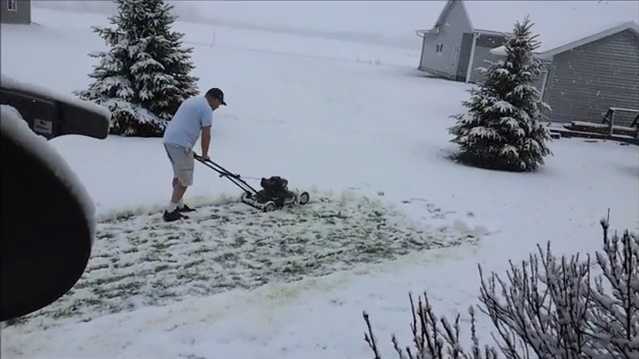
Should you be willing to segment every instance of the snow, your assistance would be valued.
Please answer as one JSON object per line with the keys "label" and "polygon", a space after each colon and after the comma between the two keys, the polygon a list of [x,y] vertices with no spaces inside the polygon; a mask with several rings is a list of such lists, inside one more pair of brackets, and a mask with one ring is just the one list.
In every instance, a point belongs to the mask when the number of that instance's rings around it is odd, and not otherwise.
{"label": "snow", "polygon": [[[44,137],[35,134],[29,127],[27,123],[15,108],[7,105],[0,105],[1,116],[0,127],[0,131],[3,137],[11,138],[13,141],[25,150],[41,160],[43,164],[49,168],[53,175],[59,178],[62,183],[71,191],[83,210],[92,238],[95,233],[95,206],[85,187],[82,182],[70,167],[62,156],[53,148],[50,145]],[[3,77],[3,87],[5,78],[7,77]]]}
{"label": "snow", "polygon": [[[551,58],[555,54],[560,53],[581,45],[597,41],[599,39],[614,35],[624,31],[631,30],[639,33],[639,23],[634,20],[629,22],[611,22],[594,28],[590,27],[563,39],[561,43],[557,42],[551,46],[547,46],[544,42],[535,52],[543,59]],[[491,53],[498,56],[506,56],[506,50],[504,45],[490,50]]]}
{"label": "snow", "polygon": [[[206,358],[217,357],[264,358],[372,358],[363,336],[362,310],[368,311],[385,359],[395,357],[389,337],[393,332],[404,345],[410,343],[408,291],[419,294],[427,289],[436,313],[450,315],[460,312],[465,320],[468,306],[479,302],[477,263],[487,271],[504,271],[508,260],[518,261],[550,239],[554,253],[590,252],[601,247],[599,220],[611,207],[612,228],[639,230],[639,149],[609,141],[563,139],[551,142],[552,155],[539,172],[522,174],[485,170],[456,164],[448,158],[457,147],[449,142],[450,115],[464,112],[462,101],[468,99],[467,84],[424,77],[416,68],[420,51],[248,28],[180,22],[177,29],[186,32],[186,44],[194,47],[193,57],[200,88],[221,87],[232,105],[215,111],[211,157],[220,164],[246,177],[285,176],[291,186],[312,190],[312,199],[327,197],[327,202],[312,202],[303,213],[337,208],[342,197],[347,208],[368,200],[393,223],[410,223],[428,233],[442,229],[453,239],[463,232],[476,235],[476,241],[418,251],[372,263],[337,264],[327,267],[327,275],[305,274],[293,280],[271,276],[267,284],[257,287],[235,287],[204,295],[196,293],[196,282],[178,284],[174,289],[184,297],[163,299],[145,306],[145,296],[129,296],[111,314],[105,314],[89,289],[102,287],[105,296],[118,293],[106,283],[73,289],[77,292],[61,299],[58,308],[85,300],[60,318],[44,314],[26,323],[2,328],[2,358]],[[117,270],[115,275],[128,275],[118,285],[145,278],[144,270],[155,270],[161,263],[137,262],[139,257],[122,251],[135,247],[129,230],[134,230],[150,242],[140,246],[141,255],[151,253],[154,244],[173,244],[176,239],[154,242],[144,225],[166,235],[171,229],[156,220],[170,197],[171,168],[160,140],[111,136],[103,141],[81,136],[64,136],[48,142],[60,153],[95,201],[99,234],[112,233],[116,239],[96,238],[87,282],[117,277],[100,277],[100,266],[110,265],[108,258],[132,259],[132,271]],[[105,15],[59,12],[33,7],[34,26],[3,25],[1,35],[3,73],[66,93],[86,88],[93,60],[86,54],[104,49],[101,41],[88,26],[107,24]],[[174,224],[180,232],[200,222],[237,235],[252,214],[259,223],[272,219],[281,224],[291,213],[259,214],[229,202],[239,196],[239,189],[197,163],[194,186],[187,191],[186,202],[199,206],[195,221]],[[490,340],[488,319],[478,313],[478,334],[483,341]],[[215,276],[233,272],[231,268],[204,274],[215,279],[200,282],[213,288],[221,282]],[[194,255],[191,261],[205,259],[201,269],[223,265],[212,256]],[[216,209],[237,220],[225,224],[211,217]],[[178,259],[188,258],[188,243],[179,243]],[[211,238],[216,231],[200,229],[203,238]],[[167,259],[165,271],[176,271]],[[356,222],[368,228],[363,215]],[[282,233],[295,233],[296,227]]]}
{"label": "snow", "polygon": [[104,117],[107,122],[111,115],[106,108],[96,105],[93,103],[81,100],[73,96],[73,95],[61,93],[57,91],[52,91],[43,86],[35,84],[18,81],[11,77],[2,73],[0,79],[3,88],[34,93],[44,97],[66,103],[72,106],[84,109],[90,112],[96,113]]}
{"label": "snow", "polygon": [[469,15],[472,26],[476,29],[505,32],[511,33],[515,21],[521,21],[528,14],[534,24],[532,31],[540,35],[541,47],[536,50],[541,53],[580,39],[628,21],[639,21],[639,3],[632,1],[570,1],[465,1],[464,5]]}
{"label": "snow", "polygon": [[[446,2],[439,0],[417,2],[413,1],[343,1],[337,2],[315,1],[294,2],[288,1],[192,1],[178,0],[171,1],[180,20],[208,25],[212,31],[207,32],[209,43],[217,38],[214,32],[218,27],[225,28],[261,30],[271,33],[295,35],[320,39],[337,39],[346,41],[418,49],[422,44],[414,31],[423,28],[428,24],[430,19],[435,20]],[[109,15],[116,7],[103,1],[58,1],[53,2],[45,1],[35,3],[37,7],[81,11],[92,11]]]}
{"label": "snow", "polygon": [[381,201],[348,193],[338,195],[312,192],[313,202],[299,208],[286,208],[281,211],[258,216],[236,200],[200,207],[197,212],[188,214],[191,220],[177,223],[164,223],[159,212],[136,216],[131,213],[123,213],[101,222],[95,238],[103,243],[93,251],[93,260],[72,292],[30,318],[31,324],[51,325],[51,318],[56,318],[55,325],[65,322],[86,321],[99,316],[152,305],[169,304],[189,295],[201,296],[215,294],[235,288],[254,288],[273,282],[291,282],[310,276],[316,277],[355,268],[357,264],[381,262],[417,251],[476,243],[478,237],[483,234],[482,230],[453,226],[433,227],[408,219],[400,208],[392,208]]}

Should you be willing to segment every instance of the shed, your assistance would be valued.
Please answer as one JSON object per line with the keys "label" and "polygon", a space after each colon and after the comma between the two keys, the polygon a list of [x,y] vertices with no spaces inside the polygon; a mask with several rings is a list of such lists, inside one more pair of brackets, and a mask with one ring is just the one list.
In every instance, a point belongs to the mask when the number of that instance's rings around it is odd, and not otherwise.
{"label": "shed", "polygon": [[0,23],[26,24],[31,24],[31,0],[0,0]]}

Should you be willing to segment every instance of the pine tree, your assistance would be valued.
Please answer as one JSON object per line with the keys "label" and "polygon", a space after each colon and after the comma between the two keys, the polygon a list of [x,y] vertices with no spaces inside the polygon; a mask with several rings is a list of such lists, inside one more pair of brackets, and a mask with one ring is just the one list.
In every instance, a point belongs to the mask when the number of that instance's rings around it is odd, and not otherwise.
{"label": "pine tree", "polygon": [[171,13],[173,6],[161,0],[115,0],[118,6],[118,13],[109,19],[113,27],[94,27],[94,31],[106,41],[109,51],[89,55],[100,60],[90,77],[94,79],[88,90],[78,94],[83,98],[108,107],[112,113],[110,133],[132,136],[161,136],[168,122],[183,100],[199,93],[195,83],[198,79],[189,75],[190,71],[194,68],[190,58],[192,48],[184,48],[182,44],[183,34],[170,30],[175,18]]}
{"label": "pine tree", "polygon": [[470,90],[471,98],[462,104],[469,109],[466,113],[453,116],[458,122],[449,130],[454,137],[451,141],[460,145],[459,160],[486,167],[519,171],[535,170],[544,163],[543,158],[551,153],[547,146],[547,142],[550,138],[549,131],[541,121],[541,109],[549,107],[541,100],[539,91],[531,84],[541,73],[543,64],[532,52],[540,45],[531,31],[532,24],[527,17],[523,22],[516,22],[512,35],[505,44],[506,57],[503,61],[492,62],[488,70],[484,69],[485,79],[478,87]]}

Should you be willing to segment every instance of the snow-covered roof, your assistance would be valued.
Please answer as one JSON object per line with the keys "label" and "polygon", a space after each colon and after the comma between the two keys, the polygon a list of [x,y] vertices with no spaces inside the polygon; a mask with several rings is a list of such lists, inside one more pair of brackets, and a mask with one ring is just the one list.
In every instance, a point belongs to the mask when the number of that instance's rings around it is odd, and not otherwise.
{"label": "snow-covered roof", "polygon": [[544,56],[548,57],[574,48],[606,37],[626,30],[631,30],[638,34],[639,34],[639,22],[630,21],[619,24],[615,26],[607,26],[597,31],[586,34],[576,34],[573,41],[564,44],[558,47],[547,49],[543,53]]}
{"label": "snow-covered roof", "polygon": [[[536,51],[540,56],[542,58],[549,58],[555,55],[577,47],[606,37],[627,30],[631,30],[639,34],[639,23],[633,21],[629,22],[625,22],[614,26],[610,26],[586,33],[575,35],[575,39],[560,46],[548,49],[546,46],[545,51]],[[504,56],[505,54],[505,50],[504,46],[500,46],[500,47],[490,50],[492,54]]]}
{"label": "snow-covered roof", "polygon": [[590,1],[463,1],[474,29],[481,29],[508,32],[512,31],[515,21],[522,20],[528,15],[534,24],[532,31],[540,35],[541,45],[538,52],[545,52],[605,30],[625,22],[634,21],[639,21],[639,3],[632,1]]}
{"label": "snow-covered roof", "polygon": [[[617,26],[622,23],[634,21],[639,21],[639,3],[634,1],[571,1],[505,1],[483,0],[481,1],[462,1],[471,22],[471,26],[476,30],[496,31],[510,33],[516,21],[522,20],[528,15],[534,24],[532,31],[540,36],[541,46],[537,51],[541,53],[549,51]],[[443,8],[438,22],[444,21],[443,17],[454,1],[450,0]]]}

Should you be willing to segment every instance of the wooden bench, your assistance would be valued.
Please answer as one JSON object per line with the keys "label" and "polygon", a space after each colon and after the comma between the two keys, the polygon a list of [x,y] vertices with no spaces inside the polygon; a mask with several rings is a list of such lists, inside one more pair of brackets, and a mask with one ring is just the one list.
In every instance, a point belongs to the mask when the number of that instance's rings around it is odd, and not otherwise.
{"label": "wooden bench", "polygon": [[608,135],[612,135],[614,127],[622,127],[620,126],[615,126],[614,124],[615,112],[624,112],[636,114],[636,115],[630,127],[624,127],[624,130],[628,129],[633,132],[635,137],[639,139],[639,110],[635,109],[624,108],[616,107],[610,107],[603,117],[602,123],[608,124]]}

